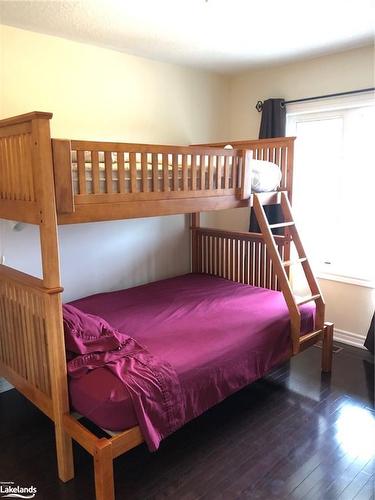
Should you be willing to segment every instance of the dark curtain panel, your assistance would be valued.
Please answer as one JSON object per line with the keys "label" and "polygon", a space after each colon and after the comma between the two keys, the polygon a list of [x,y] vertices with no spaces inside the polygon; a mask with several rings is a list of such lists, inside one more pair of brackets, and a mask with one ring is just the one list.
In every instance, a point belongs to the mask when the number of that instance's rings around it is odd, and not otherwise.
{"label": "dark curtain panel", "polygon": [[374,354],[374,333],[375,327],[374,323],[375,319],[375,313],[374,313],[369,329],[364,345],[370,352]]}
{"label": "dark curtain panel", "polygon": [[285,100],[280,98],[275,99],[268,99],[263,102],[262,116],[261,121],[259,135],[259,139],[271,138],[278,137],[285,137],[286,125],[286,113]]}
{"label": "dark curtain panel", "polygon": [[[274,98],[263,101],[263,105],[261,122],[259,134],[259,139],[279,137],[284,137],[286,129],[286,108],[284,103],[284,99],[278,98]],[[284,222],[280,205],[270,205],[264,207],[266,215],[270,223],[277,223]],[[251,211],[249,232],[260,232],[260,229],[253,211]],[[272,229],[273,234],[284,234],[284,229],[282,228]]]}

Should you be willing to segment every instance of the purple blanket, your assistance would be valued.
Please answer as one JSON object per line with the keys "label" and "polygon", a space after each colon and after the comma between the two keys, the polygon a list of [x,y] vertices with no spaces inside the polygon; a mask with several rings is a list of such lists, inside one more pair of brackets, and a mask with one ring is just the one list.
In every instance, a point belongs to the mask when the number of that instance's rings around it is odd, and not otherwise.
{"label": "purple blanket", "polygon": [[141,430],[150,450],[154,451],[159,447],[160,441],[180,427],[185,421],[184,407],[181,389],[177,375],[169,364],[153,356],[133,339],[127,335],[116,330],[100,317],[84,313],[71,305],[64,305],[63,310],[65,342],[68,354],[68,374],[73,379],[80,379],[91,371],[104,368],[113,373],[125,386],[131,399]]}
{"label": "purple blanket", "polygon": [[[78,379],[72,379],[70,383],[71,400],[75,409],[102,427],[118,431],[139,424],[150,449],[156,449],[160,440],[171,432],[238,390],[267,373],[270,369],[290,356],[291,351],[289,314],[282,293],[244,285],[208,275],[190,274],[121,291],[95,295],[71,303],[82,311],[98,315],[109,323],[111,327],[130,336],[137,346],[143,346],[141,353],[146,361],[141,370],[140,358],[133,354],[126,362],[110,359],[110,365],[104,363],[107,355],[100,354],[94,361],[101,366],[89,372],[84,371]],[[165,410],[160,387],[153,383],[147,386],[146,397],[143,402],[139,402],[144,396],[143,382],[137,384],[149,369],[159,370],[161,365],[167,375],[163,381],[170,389],[168,400],[173,411],[171,422],[165,425]],[[313,328],[314,303],[301,306],[302,334]],[[130,374],[139,381],[129,383],[126,377]],[[133,383],[138,389],[133,393]],[[148,406],[152,401],[151,414]]]}

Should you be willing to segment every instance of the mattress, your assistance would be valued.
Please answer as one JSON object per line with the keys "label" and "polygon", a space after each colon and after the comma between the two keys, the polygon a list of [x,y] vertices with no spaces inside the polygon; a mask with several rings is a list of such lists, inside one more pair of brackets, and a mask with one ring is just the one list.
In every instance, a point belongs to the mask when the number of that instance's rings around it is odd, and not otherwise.
{"label": "mattress", "polygon": [[[291,347],[289,314],[282,293],[238,283],[209,275],[189,274],[124,290],[90,296],[70,303],[84,312],[100,316],[117,329],[133,337],[152,354],[170,363],[178,375],[181,386],[187,395],[187,417],[191,420],[232,393],[259,378],[289,357]],[[101,427],[114,431],[121,431],[137,425],[137,419],[127,390],[117,377],[104,367],[90,371],[80,379],[72,379],[68,382],[72,408]],[[313,327],[315,304],[311,302],[301,307],[302,333],[310,331]]]}

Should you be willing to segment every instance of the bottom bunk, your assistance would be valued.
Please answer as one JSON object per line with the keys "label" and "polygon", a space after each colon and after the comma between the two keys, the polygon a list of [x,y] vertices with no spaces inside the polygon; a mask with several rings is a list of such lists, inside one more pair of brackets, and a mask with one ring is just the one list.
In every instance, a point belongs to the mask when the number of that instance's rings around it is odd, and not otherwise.
{"label": "bottom bunk", "polygon": [[[196,417],[234,392],[261,377],[274,367],[290,357],[291,349],[289,313],[282,292],[243,284],[207,274],[188,274],[124,290],[94,295],[72,302],[79,311],[100,317],[117,330],[132,337],[155,358],[171,365],[177,375],[182,395],[173,403],[182,405],[183,420],[187,422]],[[122,382],[117,373],[104,364],[94,369],[91,363],[87,370],[70,378],[69,387],[72,408],[102,428],[114,431],[121,431],[138,425],[137,416],[126,380]],[[313,329],[315,305],[312,301],[301,307],[302,325],[301,335]],[[106,349],[105,342],[97,343],[92,349]],[[112,364],[117,361],[111,355],[107,360]],[[86,343],[85,352],[90,350]],[[73,358],[67,366],[74,363]]]}
{"label": "bottom bunk", "polygon": [[[99,322],[107,333],[106,342],[90,352],[96,341],[95,335],[84,329],[75,329],[80,334],[64,340],[61,300],[61,288],[58,280],[41,280],[0,264],[0,373],[23,394],[53,420],[55,426],[57,459],[60,480],[68,481],[74,477],[72,438],[92,455],[94,460],[96,500],[114,500],[113,459],[146,441],[151,449],[157,449],[158,441],[147,440],[147,427],[139,421],[139,408],[131,410],[122,382],[114,379],[108,352],[131,361],[135,355],[148,356],[145,369],[161,361],[163,369],[174,370],[175,380],[181,380],[180,400],[169,407],[177,411],[186,408],[185,414],[175,421],[173,431],[240,388],[260,377],[274,366],[322,339],[322,371],[331,372],[333,324],[324,322],[324,304],[310,275],[312,296],[291,303],[292,294],[284,268],[291,265],[289,254],[291,239],[300,247],[298,234],[272,237],[255,195],[255,209],[261,223],[262,234],[222,231],[199,227],[199,215],[192,215],[192,269],[195,273],[122,291],[88,297],[63,307],[76,308],[80,315],[100,315],[92,321]],[[104,437],[87,429],[70,413],[66,372],[65,347],[69,352],[70,390],[72,406],[101,427],[116,429],[117,435]],[[298,261],[310,273],[307,259],[300,252]],[[159,402],[151,393],[147,403],[154,402],[158,417]],[[93,379],[105,370],[107,383]],[[126,366],[134,374],[133,366],[129,362]],[[110,412],[106,406],[109,400],[112,406]],[[131,387],[137,389],[138,378]],[[293,226],[286,217],[288,229]],[[162,439],[168,434],[163,428]],[[169,396],[179,392],[170,390]]]}

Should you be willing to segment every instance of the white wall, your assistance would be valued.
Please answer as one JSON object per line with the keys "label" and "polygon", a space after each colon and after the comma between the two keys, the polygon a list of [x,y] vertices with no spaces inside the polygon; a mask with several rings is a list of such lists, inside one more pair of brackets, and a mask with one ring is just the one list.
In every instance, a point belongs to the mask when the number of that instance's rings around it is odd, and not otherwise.
{"label": "white wall", "polygon": [[[271,97],[282,97],[287,100],[370,87],[374,87],[374,47],[364,47],[358,49],[286,65],[270,67],[241,73],[231,79],[229,104],[230,110],[230,124],[229,137],[235,140],[258,137],[261,114],[255,109],[256,102]],[[355,285],[325,280],[319,280],[327,303],[327,319],[335,322],[336,337],[357,345],[363,344],[363,339],[367,332],[374,307],[374,295],[373,290]],[[224,228],[248,229],[249,215],[248,210],[240,209],[212,214],[211,220],[215,225]]]}
{"label": "white wall", "polygon": [[[189,234],[187,217],[177,215],[173,216],[63,226],[59,226],[61,273],[62,282],[65,289],[63,297],[66,301],[103,291],[126,288],[161,278],[189,272]],[[6,258],[6,264],[33,275],[41,275],[39,235],[37,228],[30,225],[24,225],[22,231],[13,231],[8,221],[2,221],[3,238],[0,247],[1,252]]]}
{"label": "white wall", "polygon": [[281,97],[289,100],[340,92],[374,86],[374,49],[370,46],[361,48],[281,66],[273,66],[257,70],[244,72],[232,78],[230,84],[230,96],[229,100],[230,108],[230,137],[238,140],[258,137],[261,114],[255,108],[257,101],[273,97]]}
{"label": "white wall", "polygon": [[[226,114],[229,88],[227,79],[210,73],[136,57],[109,50],[0,25],[0,118],[35,110],[50,111],[55,113],[51,123],[52,137],[171,144],[185,144],[223,140],[227,137]],[[68,300],[99,291],[126,287],[189,271],[189,233],[185,216],[172,216],[158,218],[66,226],[59,227],[61,256],[62,282],[65,288],[64,300]],[[12,231],[8,222],[3,222],[0,234],[0,254],[5,255],[6,263],[32,274],[40,275],[39,243],[36,228],[27,225],[21,232]]]}

